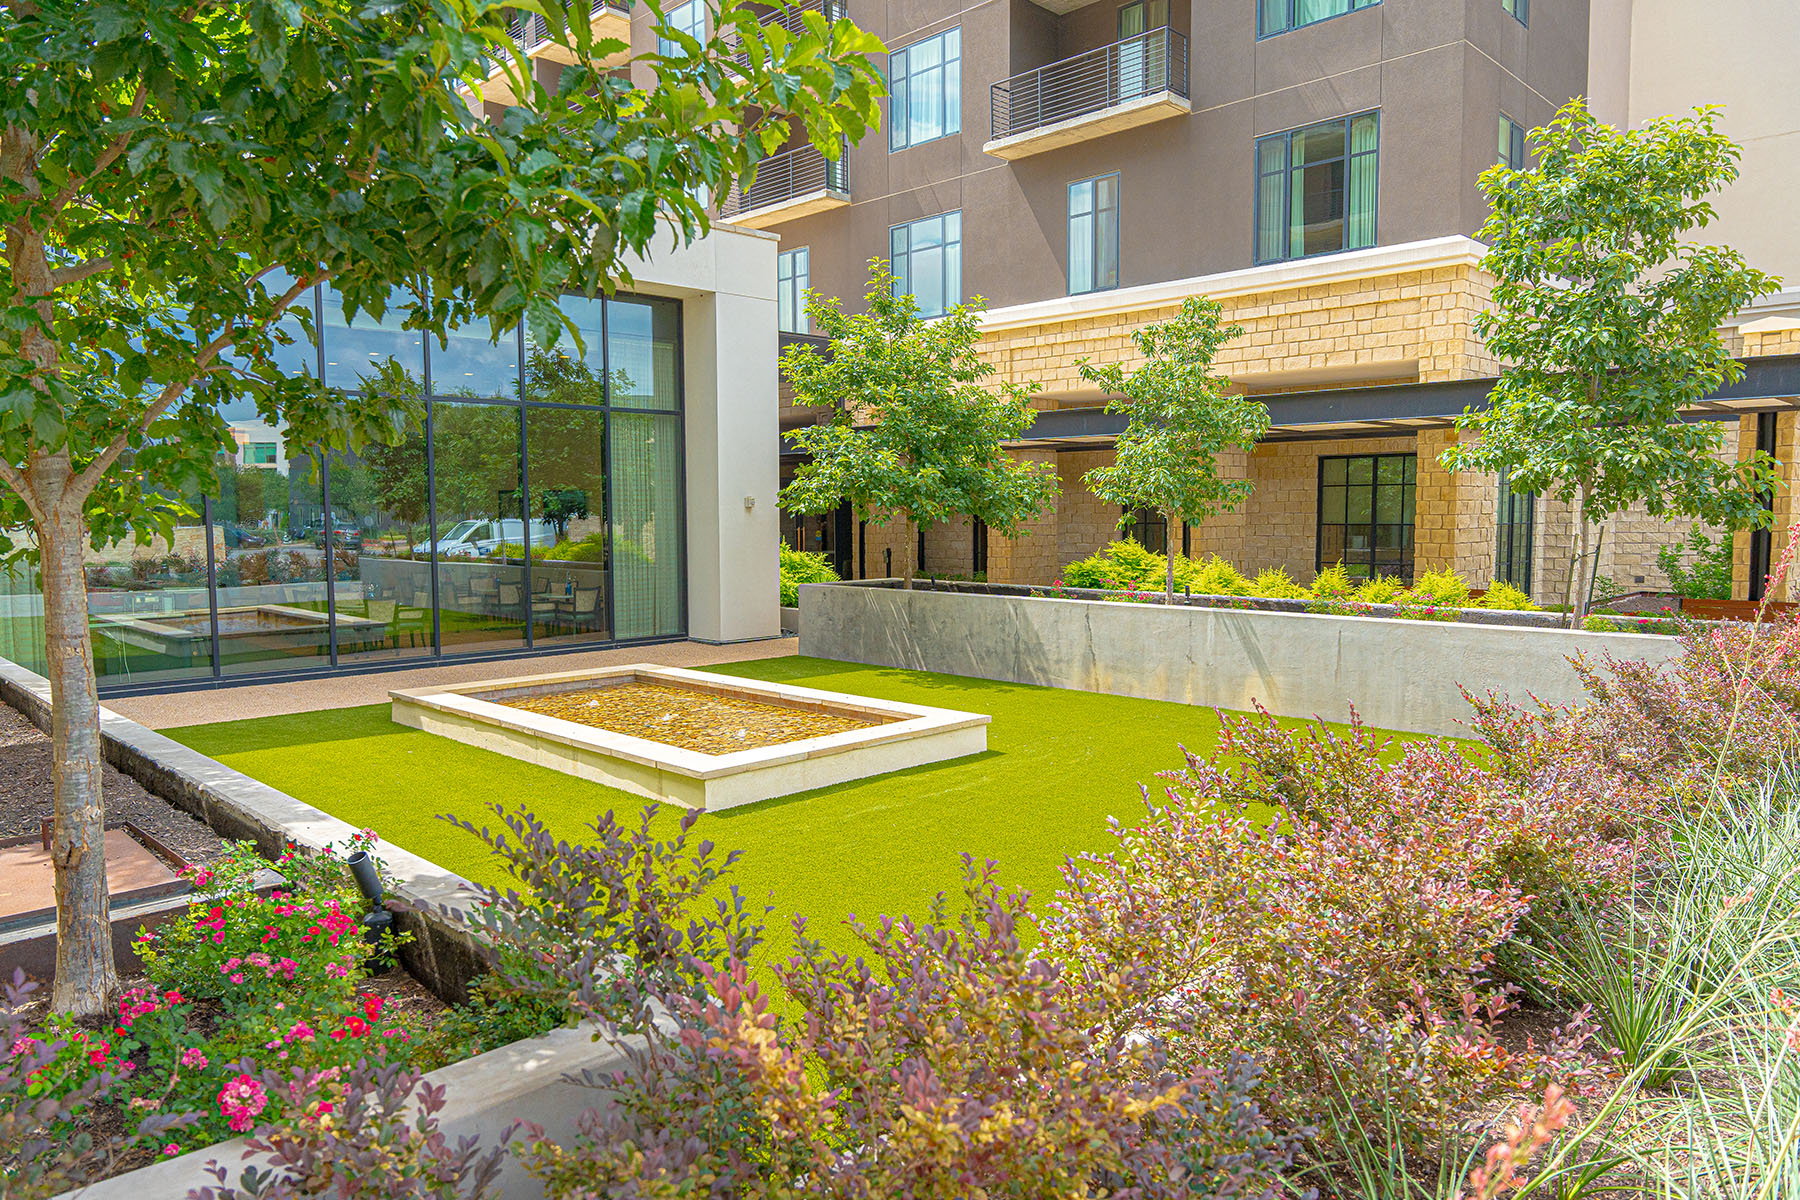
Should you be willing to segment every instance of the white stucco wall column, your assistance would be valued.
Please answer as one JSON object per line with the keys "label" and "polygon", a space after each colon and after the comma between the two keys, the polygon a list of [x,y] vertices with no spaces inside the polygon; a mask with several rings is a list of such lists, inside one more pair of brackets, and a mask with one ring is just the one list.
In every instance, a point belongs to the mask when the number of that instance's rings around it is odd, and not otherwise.
{"label": "white stucco wall column", "polygon": [[636,271],[635,291],[678,296],[683,302],[688,629],[692,639],[709,642],[730,642],[778,636],[779,442],[777,369],[778,341],[775,291],[777,240],[771,235],[719,225],[708,237],[686,248],[657,254]]}

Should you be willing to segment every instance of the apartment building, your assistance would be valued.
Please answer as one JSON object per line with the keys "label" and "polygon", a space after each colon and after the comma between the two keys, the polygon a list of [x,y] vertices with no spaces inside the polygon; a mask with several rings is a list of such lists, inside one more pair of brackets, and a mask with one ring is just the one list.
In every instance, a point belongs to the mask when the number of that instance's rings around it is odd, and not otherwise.
{"label": "apartment building", "polygon": [[[1473,329],[1490,291],[1473,237],[1486,215],[1475,177],[1495,161],[1524,162],[1524,133],[1573,96],[1591,94],[1602,117],[1625,124],[1719,100],[1730,104],[1726,127],[1746,141],[1745,180],[1721,201],[1721,236],[1765,269],[1800,275],[1800,248],[1785,206],[1800,168],[1800,96],[1786,64],[1800,48],[1800,20],[1774,0],[1278,0],[848,0],[847,15],[888,43],[891,93],[883,128],[833,162],[801,143],[764,163],[752,188],[723,200],[723,218],[779,235],[778,292],[785,340],[807,338],[802,299],[808,287],[857,305],[871,258],[884,257],[927,314],[976,295],[989,303],[982,351],[1004,378],[1040,384],[1036,427],[1011,453],[1056,467],[1063,498],[1020,538],[988,537],[982,528],[936,528],[901,546],[897,526],[865,525],[844,514],[786,521],[789,541],[828,551],[854,577],[889,575],[911,554],[925,572],[1042,584],[1125,528],[1147,544],[1223,554],[1248,570],[1280,565],[1301,578],[1340,559],[1354,571],[1399,574],[1448,564],[1479,582],[1502,577],[1545,597],[1561,594],[1574,527],[1564,506],[1510,492],[1499,479],[1443,471],[1455,415],[1484,401],[1498,367]],[[1130,361],[1132,329],[1166,317],[1190,295],[1211,295],[1246,332],[1222,352],[1220,368],[1272,410],[1270,437],[1235,466],[1257,485],[1242,510],[1186,530],[1100,503],[1080,483],[1124,425],[1077,376],[1078,360]],[[1800,368],[1800,303],[1784,292],[1728,330],[1747,377],[1690,415],[1730,423],[1727,454],[1760,445],[1792,462]],[[1654,552],[1687,530],[1632,513],[1608,523],[1598,569],[1626,589],[1663,587]],[[1783,542],[1788,501],[1777,495],[1778,535],[1738,539],[1740,595],[1749,595]],[[788,406],[784,428],[820,417]]]}

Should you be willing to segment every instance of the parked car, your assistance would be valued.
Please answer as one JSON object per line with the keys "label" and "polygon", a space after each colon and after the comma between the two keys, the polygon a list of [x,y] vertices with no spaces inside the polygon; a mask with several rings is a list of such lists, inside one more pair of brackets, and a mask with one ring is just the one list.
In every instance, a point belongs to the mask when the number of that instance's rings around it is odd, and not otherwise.
{"label": "parked car", "polygon": [[[497,553],[506,544],[521,545],[525,542],[526,521],[510,519],[474,519],[461,521],[433,543],[423,542],[413,545],[414,554],[430,554],[434,549],[440,557],[485,557]],[[556,539],[555,525],[548,520],[534,519],[529,522],[532,545],[551,545]]]}
{"label": "parked car", "polygon": [[[364,536],[360,527],[340,519],[329,527],[335,549],[344,550],[361,550]],[[308,526],[305,539],[321,549],[325,547],[327,528],[326,523],[322,520]]]}
{"label": "parked car", "polygon": [[235,522],[225,522],[223,531],[224,541],[228,549],[267,547],[271,539],[267,531],[243,526]]}

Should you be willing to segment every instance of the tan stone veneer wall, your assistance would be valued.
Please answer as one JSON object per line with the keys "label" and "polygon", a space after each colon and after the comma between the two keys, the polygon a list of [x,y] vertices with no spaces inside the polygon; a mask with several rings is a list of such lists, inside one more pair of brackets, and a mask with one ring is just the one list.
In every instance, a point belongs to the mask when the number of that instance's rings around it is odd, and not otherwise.
{"label": "tan stone veneer wall", "polygon": [[[1416,364],[1408,378],[1427,382],[1493,374],[1497,367],[1474,331],[1473,321],[1491,293],[1491,278],[1472,266],[1448,266],[1421,270],[1400,270],[1335,282],[1274,288],[1222,299],[1226,319],[1245,328],[1244,335],[1223,347],[1216,364],[1223,373],[1252,387],[1257,376],[1291,372],[1342,373],[1361,382],[1375,377],[1369,371],[1384,364]],[[980,351],[1002,380],[1037,384],[1050,393],[1085,390],[1076,365],[1081,358],[1133,366],[1140,360],[1129,336],[1136,328],[1173,317],[1180,307],[1178,300],[1161,306],[995,329],[984,335]]]}

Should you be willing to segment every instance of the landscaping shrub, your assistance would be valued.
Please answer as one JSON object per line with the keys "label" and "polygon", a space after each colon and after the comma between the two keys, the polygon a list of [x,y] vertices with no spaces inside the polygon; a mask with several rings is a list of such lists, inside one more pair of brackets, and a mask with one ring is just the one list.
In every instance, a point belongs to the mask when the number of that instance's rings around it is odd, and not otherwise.
{"label": "landscaping shrub", "polygon": [[[384,1000],[362,990],[365,957],[393,949],[371,946],[363,937],[353,883],[335,852],[280,860],[292,890],[260,896],[251,891],[259,861],[248,844],[239,844],[215,869],[192,872],[197,898],[183,915],[139,935],[135,946],[147,983],[124,991],[108,1028],[85,1031],[58,1014],[47,1017],[35,1037],[57,1049],[33,1069],[35,1091],[47,1104],[69,1104],[72,1097],[125,1114],[163,1116],[158,1153],[171,1155],[295,1118],[292,1101],[264,1079],[268,1072],[334,1081],[355,1065],[405,1057],[410,1032],[383,1016]],[[92,1110],[45,1117],[40,1128],[57,1142],[81,1138],[96,1118]]]}
{"label": "landscaping shrub", "polygon": [[462,1137],[453,1143],[438,1127],[438,1116],[445,1104],[445,1089],[423,1082],[416,1073],[396,1065],[358,1063],[338,1072],[263,1072],[255,1081],[269,1095],[278,1095],[293,1118],[278,1131],[249,1137],[237,1187],[229,1184],[232,1169],[214,1160],[207,1169],[220,1183],[189,1191],[187,1200],[294,1200],[328,1196],[338,1200],[485,1200],[495,1197],[505,1150],[501,1145],[482,1150],[476,1138]]}
{"label": "landscaping shrub", "polygon": [[[1658,566],[1669,579],[1672,590],[1682,598],[1725,600],[1732,598],[1733,540],[1727,533],[1715,542],[1697,525],[1690,532],[1686,542],[1660,547],[1656,556]],[[1691,564],[1686,558],[1692,556]]]}
{"label": "landscaping shrub", "polygon": [[[1131,538],[1113,542],[1089,557],[1069,564],[1062,574],[1062,585],[1073,588],[1118,589],[1129,587],[1160,586],[1166,569],[1164,558],[1149,551]],[[1177,562],[1177,587],[1183,587],[1191,563],[1184,559]]]}
{"label": "landscaping shrub", "polygon": [[1539,606],[1533,603],[1527,594],[1509,582],[1502,580],[1497,580],[1490,584],[1482,597],[1475,601],[1475,607],[1493,610],[1540,611]]}
{"label": "landscaping shrub", "polygon": [[1178,562],[1178,587],[1198,595],[1245,596],[1253,594],[1250,583],[1234,566],[1215,554],[1202,561],[1183,560],[1191,565],[1191,570],[1182,573]]}
{"label": "landscaping shrub", "polygon": [[1406,590],[1403,581],[1390,576],[1377,576],[1359,584],[1351,594],[1352,598],[1360,604],[1393,604]]}
{"label": "landscaping shrub", "polygon": [[1288,599],[1303,599],[1309,596],[1308,590],[1296,581],[1282,568],[1269,568],[1260,572],[1251,580],[1248,595],[1262,597]]}
{"label": "landscaping shrub", "polygon": [[784,607],[796,607],[798,603],[798,586],[803,583],[820,583],[835,582],[841,579],[828,557],[824,553],[799,551],[784,545],[780,547],[780,604]]}
{"label": "landscaping shrub", "polygon": [[1272,1131],[1256,1100],[1257,1070],[1237,1056],[1218,1069],[1170,1069],[1161,1043],[1132,1035],[1118,1017],[1138,1005],[1147,973],[1137,967],[1103,979],[1076,977],[1027,949],[1020,932],[1028,916],[1023,895],[1002,891],[991,873],[968,864],[963,911],[953,918],[942,899],[925,923],[902,918],[855,926],[866,952],[854,962],[809,943],[775,970],[802,1015],[779,1022],[739,960],[703,971],[704,992],[668,995],[674,1030],[653,1032],[647,1048],[631,1050],[633,1069],[614,1081],[616,1108],[585,1116],[581,1138],[561,1143],[533,1135],[523,1149],[525,1164],[552,1197],[711,1195],[777,1197],[905,1196],[917,1200],[963,1200],[971,1196],[1275,1197],[1294,1142]]}

